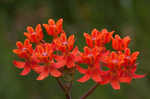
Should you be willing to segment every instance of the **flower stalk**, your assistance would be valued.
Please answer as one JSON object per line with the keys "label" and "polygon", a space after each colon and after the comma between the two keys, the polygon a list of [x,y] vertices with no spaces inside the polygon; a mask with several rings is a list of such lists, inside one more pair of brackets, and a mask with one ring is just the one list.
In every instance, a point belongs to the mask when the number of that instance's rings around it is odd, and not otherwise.
{"label": "flower stalk", "polygon": [[98,84],[96,84],[89,89],[88,91],[83,94],[83,97],[82,95],[80,99],[85,99],[95,91],[95,89],[101,84],[96,83]]}

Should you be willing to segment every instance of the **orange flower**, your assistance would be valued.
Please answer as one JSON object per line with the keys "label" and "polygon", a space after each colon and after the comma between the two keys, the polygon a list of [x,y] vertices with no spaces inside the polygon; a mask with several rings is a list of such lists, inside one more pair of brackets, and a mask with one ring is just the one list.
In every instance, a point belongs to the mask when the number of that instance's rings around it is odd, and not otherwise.
{"label": "orange flower", "polygon": [[112,38],[112,45],[113,49],[118,50],[123,50],[127,48],[128,48],[128,44],[129,44],[131,39],[129,38],[131,37],[127,36],[122,39],[121,39],[119,35],[115,35],[115,38]]}
{"label": "orange flower", "polygon": [[109,42],[110,42],[110,41],[112,37],[112,35],[114,32],[115,31],[109,32],[105,29],[103,29],[100,33],[97,29],[93,29],[90,36],[88,33],[84,33],[84,36],[86,40],[87,45],[92,48],[92,47],[96,46],[103,47],[104,45],[105,44]]}
{"label": "orange flower", "polygon": [[43,24],[43,25],[45,28],[48,34],[49,35],[53,36],[55,39],[58,35],[59,34],[63,32],[63,19],[62,18],[60,19],[56,22],[56,25],[55,22],[53,19],[49,19],[48,22],[48,24]]}
{"label": "orange flower", "polygon": [[96,82],[100,82],[102,80],[101,76],[100,63],[99,65],[100,59],[99,61],[100,57],[100,49],[99,51],[98,47],[92,48],[93,49],[86,47],[84,47],[84,53],[81,53],[82,61],[81,63],[84,63],[88,65],[88,69],[84,69],[79,66],[77,66],[77,70],[81,73],[85,75],[77,81],[84,83],[82,82],[85,82],[91,78]]}
{"label": "orange flower", "polygon": [[103,71],[103,76],[102,74],[103,81],[99,83],[102,84],[106,84],[110,83],[112,87],[116,90],[120,89],[120,76],[121,70],[123,66],[122,65],[124,61],[124,55],[119,52],[120,53],[112,52],[111,53],[108,57],[107,55],[104,63],[105,63],[104,67],[105,66],[110,70]]}
{"label": "orange flower", "polygon": [[37,79],[38,80],[42,80],[49,76],[50,75],[54,77],[59,77],[63,74],[57,69],[61,67],[57,67],[57,65],[53,62],[55,61],[51,61],[50,63],[46,65],[42,65],[34,68],[35,72],[38,72],[36,73],[40,74]]}
{"label": "orange flower", "polygon": [[77,47],[75,47],[72,52],[70,52],[66,54],[65,53],[62,55],[61,56],[57,55],[56,54],[55,58],[59,65],[63,66],[67,66],[67,68],[71,68],[75,67],[77,62],[81,61],[81,58],[79,54],[80,53]]}
{"label": "orange flower", "polygon": [[56,46],[56,47],[58,50],[63,52],[70,51],[73,49],[74,44],[75,40],[74,39],[74,35],[69,36],[67,40],[67,38],[66,33],[61,33],[60,37],[59,37],[55,39],[54,38],[54,42]]}
{"label": "orange flower", "polygon": [[88,69],[83,69],[82,67],[78,66],[77,65],[77,70],[82,74],[84,74],[84,76],[76,81],[83,83],[87,81],[91,78],[96,82],[101,82],[102,81],[101,74],[100,66],[97,64],[96,65],[94,64],[89,66],[88,65]]}
{"label": "orange flower", "polygon": [[33,51],[32,44],[30,44],[30,42],[27,38],[24,42],[24,44],[21,43],[23,42],[18,41],[16,44],[16,45],[18,49],[15,49],[12,51],[20,57],[23,58],[28,58],[32,55]]}
{"label": "orange flower", "polygon": [[125,49],[124,56],[125,54],[124,64],[123,65],[124,67],[121,74],[121,79],[120,80],[121,82],[130,83],[132,79],[142,78],[145,77],[145,73],[144,75],[138,75],[135,73],[137,68],[137,64],[136,61],[137,57],[139,54],[139,52],[137,51],[131,54],[130,49],[126,48],[128,49]]}
{"label": "orange flower", "polygon": [[48,43],[44,43],[46,44],[37,45],[35,49],[34,54],[40,61],[41,62],[47,63],[52,60],[53,56],[53,49],[52,44]]}
{"label": "orange flower", "polygon": [[[85,33],[84,34],[85,39],[88,46],[84,46],[84,51],[80,52],[77,46],[74,49],[75,38],[74,34],[68,37],[67,36],[63,29],[63,19],[59,19],[56,23],[53,19],[49,19],[47,24],[43,24],[44,28],[45,28],[48,35],[53,36],[53,40],[50,43],[43,40],[43,34],[41,25],[39,23],[34,29],[30,26],[27,27],[27,32],[24,32],[24,34],[27,38],[23,43],[19,41],[16,44],[17,48],[12,51],[19,56],[19,57],[24,59],[26,61],[18,61],[14,60],[13,62],[16,67],[24,70],[19,74],[22,75],[26,75],[32,70],[38,74],[37,80],[42,80],[49,76],[56,77],[60,77],[64,75],[74,76],[76,72],[74,72],[75,69],[82,74],[83,74],[83,77],[82,77],[76,81],[83,83],[91,79],[96,83],[98,83],[102,85],[106,84],[110,84],[111,85],[113,89],[118,90],[120,89],[120,83],[130,83],[133,79],[142,78],[146,76],[144,75],[140,75],[136,74],[137,65],[136,61],[139,54],[139,52],[138,51],[131,53],[130,48],[129,50],[128,46],[131,40],[129,36],[122,38],[121,39],[119,35],[115,35],[115,37],[112,37],[114,31],[108,32],[107,29],[102,29],[104,30],[99,31],[96,29],[92,29],[91,34]],[[111,51],[107,48],[106,44],[111,42],[112,39],[112,48],[117,51]],[[84,68],[79,65],[87,65],[87,68]],[[35,43],[32,47],[31,43]]]}
{"label": "orange flower", "polygon": [[35,29],[35,30],[30,26],[27,27],[27,32],[24,32],[24,34],[31,42],[35,43],[39,43],[43,38],[43,34],[42,29],[40,24],[38,24]]}
{"label": "orange flower", "polygon": [[21,61],[13,61],[13,63],[17,68],[22,69],[24,70],[20,73],[20,75],[24,76],[28,74],[31,70],[32,69],[36,67],[37,65],[35,61],[31,61],[27,60],[25,62]]}
{"label": "orange flower", "polygon": [[135,74],[137,65],[136,60],[139,53],[140,52],[135,52],[131,54],[130,49],[126,48],[124,53],[120,52],[121,51],[117,52],[113,52],[108,56],[106,56],[105,61],[104,60],[105,66],[109,69],[105,71],[104,70],[102,75],[103,81],[99,83],[102,84],[106,84],[110,83],[112,87],[116,90],[120,89],[120,84],[121,82],[126,83],[130,83],[132,79],[142,78],[146,76],[144,75],[139,75]]}
{"label": "orange flower", "polygon": [[93,41],[97,40],[97,39],[99,35],[99,31],[97,29],[93,29],[90,36],[88,33],[84,33],[84,36],[86,40],[87,45],[92,48],[94,46],[93,42],[94,43]]}

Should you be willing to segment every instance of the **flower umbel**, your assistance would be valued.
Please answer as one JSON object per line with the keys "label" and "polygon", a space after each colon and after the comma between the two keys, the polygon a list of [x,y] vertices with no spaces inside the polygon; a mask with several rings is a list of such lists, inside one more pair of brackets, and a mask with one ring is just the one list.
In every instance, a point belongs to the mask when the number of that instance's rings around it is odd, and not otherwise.
{"label": "flower umbel", "polygon": [[[92,29],[91,34],[87,33],[83,33],[87,46],[83,46],[83,52],[78,49],[82,49],[76,45],[75,35],[73,34],[69,36],[63,29],[63,19],[61,18],[56,22],[52,19],[48,19],[48,24],[44,24],[42,25],[38,24],[34,29],[30,26],[27,27],[27,32],[23,32],[26,37],[23,44],[20,40],[16,42],[17,49],[12,50],[18,57],[22,59],[21,61],[14,60],[13,63],[16,67],[24,70],[19,74],[23,76],[29,74],[30,70],[38,74],[37,80],[43,80],[50,76],[55,78],[65,93],[67,99],[70,99],[70,94],[69,96],[70,89],[74,80],[74,76],[78,72],[84,75],[76,81],[83,83],[87,82],[88,80],[92,79],[96,85],[84,95],[81,99],[85,99],[98,85],[103,85],[110,84],[114,90],[120,90],[120,83],[131,83],[131,80],[145,77],[145,75],[140,75],[136,73],[137,67],[138,65],[137,60],[139,53],[139,51],[132,52],[128,46],[132,39],[128,36],[121,38],[118,34],[114,35],[114,31],[109,32],[106,28],[100,31],[96,29]],[[44,39],[44,35],[43,31],[42,26],[44,27],[48,35],[48,36],[52,36],[52,40],[48,42]],[[110,44],[113,50],[111,50],[105,45]],[[61,78],[63,81],[67,81],[67,84],[61,83]]]}

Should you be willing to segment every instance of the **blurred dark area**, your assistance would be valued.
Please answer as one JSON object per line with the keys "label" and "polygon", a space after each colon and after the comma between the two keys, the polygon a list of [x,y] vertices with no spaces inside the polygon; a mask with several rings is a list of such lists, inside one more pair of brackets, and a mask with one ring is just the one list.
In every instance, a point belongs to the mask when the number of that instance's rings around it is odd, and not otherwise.
{"label": "blurred dark area", "polygon": [[[121,84],[121,90],[117,91],[113,90],[110,85],[99,86],[92,95],[87,98],[90,99],[150,99],[150,36],[150,0],[0,0],[0,63],[0,99],[65,99],[64,94],[57,84],[55,78],[49,77],[42,81],[37,81],[36,79],[37,75],[33,72],[26,76],[21,76],[18,74],[22,71],[18,69],[13,65],[12,61],[17,58],[15,54],[12,53],[12,49],[16,48],[16,41],[23,41],[25,38],[23,34],[26,30],[26,26],[31,26],[35,27],[36,24],[40,24],[47,23],[48,19],[51,18],[57,20],[60,18],[64,18],[64,30],[68,33],[76,33],[76,41],[80,48],[83,46],[83,32],[90,32],[93,28],[97,28],[99,30],[106,28],[110,31],[114,30],[123,37],[127,35],[131,36],[132,40],[130,46],[134,51],[136,50],[140,51],[140,55],[138,59],[138,74],[148,74],[145,78],[141,79],[133,80],[131,84]],[[91,80],[84,84],[77,83],[76,81],[73,85],[72,91],[72,95],[73,99],[77,99],[95,83]]]}

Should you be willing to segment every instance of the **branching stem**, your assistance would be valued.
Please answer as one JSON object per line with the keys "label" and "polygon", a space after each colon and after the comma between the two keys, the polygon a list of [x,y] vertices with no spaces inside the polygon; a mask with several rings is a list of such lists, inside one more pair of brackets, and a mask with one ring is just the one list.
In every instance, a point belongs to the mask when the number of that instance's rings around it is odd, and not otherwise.
{"label": "branching stem", "polygon": [[82,96],[81,97],[80,99],[86,99],[89,95],[93,93],[95,89],[100,85],[98,83],[93,86]]}

